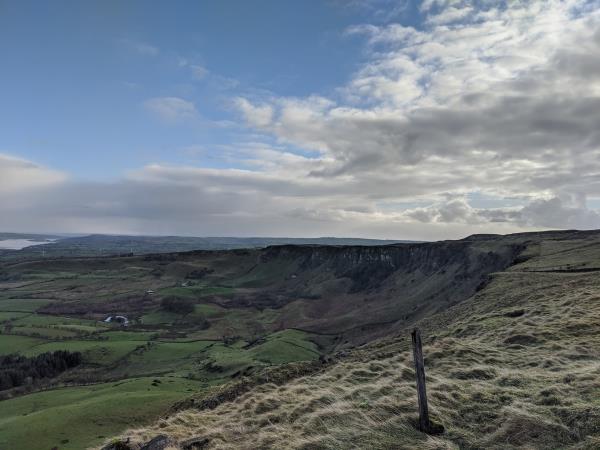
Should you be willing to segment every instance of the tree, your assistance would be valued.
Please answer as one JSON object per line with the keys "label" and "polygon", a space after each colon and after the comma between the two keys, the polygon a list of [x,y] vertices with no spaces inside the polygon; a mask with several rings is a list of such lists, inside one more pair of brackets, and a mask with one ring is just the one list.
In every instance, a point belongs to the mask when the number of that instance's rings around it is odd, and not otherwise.
{"label": "tree", "polygon": [[54,377],[63,372],[71,368],[79,365],[82,361],[82,355],[78,352],[71,352],[63,350],[45,353],[29,358],[21,355],[11,354],[0,357],[0,390],[10,389],[11,388],[34,383],[37,379]]}

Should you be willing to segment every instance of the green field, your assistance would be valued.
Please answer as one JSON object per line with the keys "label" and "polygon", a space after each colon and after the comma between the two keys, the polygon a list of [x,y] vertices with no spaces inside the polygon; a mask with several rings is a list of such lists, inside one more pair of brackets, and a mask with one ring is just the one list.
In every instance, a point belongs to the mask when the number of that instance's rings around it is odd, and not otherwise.
{"label": "green field", "polygon": [[50,300],[40,299],[17,299],[11,298],[9,299],[0,299],[0,311],[11,311],[28,312],[32,312],[45,305],[51,302]]}
{"label": "green field", "polygon": [[17,353],[24,352],[38,345],[45,343],[46,341],[37,338],[15,335],[0,334],[0,355],[4,354]]}
{"label": "green field", "polygon": [[69,340],[67,341],[47,342],[31,348],[24,352],[25,355],[32,356],[51,351],[60,350],[65,350],[82,352],[86,362],[97,365],[108,365],[114,363],[128,354],[141,344],[137,341],[97,341],[91,340],[87,341],[75,340]]}
{"label": "green field", "polygon": [[189,371],[193,369],[195,362],[194,357],[199,357],[201,352],[211,343],[199,341],[201,342],[184,343],[174,342],[149,342],[144,346],[139,348],[128,355],[127,361],[112,373],[121,376],[137,376],[145,374],[155,374],[176,373],[182,375],[187,375]]}
{"label": "green field", "polygon": [[319,357],[319,352],[315,344],[307,339],[307,334],[303,332],[295,330],[287,330],[275,333],[267,337],[266,342],[261,345],[254,347],[251,352],[255,359],[272,364],[281,364],[289,362],[315,359]]}
{"label": "green field", "polygon": [[[216,298],[228,298],[236,292],[235,288],[222,286],[223,277],[200,282],[185,280],[185,274],[199,269],[197,265],[176,262],[163,270],[162,265],[138,259],[135,263],[124,260],[88,260],[83,264],[65,258],[50,266],[41,263],[24,263],[11,270],[18,275],[19,283],[0,284],[0,355],[16,353],[29,357],[60,350],[83,353],[83,364],[52,379],[48,390],[35,392],[0,401],[0,448],[21,449],[78,449],[102,440],[134,424],[145,425],[162,413],[175,402],[210,385],[225,383],[240,374],[259,370],[267,366],[317,358],[319,353],[309,334],[290,330],[273,333],[279,312],[273,309],[227,308],[215,303]],[[195,302],[192,312],[185,314],[168,311],[161,306],[161,299],[171,295]],[[131,323],[128,327],[103,322],[107,315],[129,316]]]}
{"label": "green field", "polygon": [[[47,339],[0,334],[0,354],[15,352],[30,356],[56,350],[82,351],[85,365],[98,370],[98,376],[116,378],[124,381],[96,384],[89,386],[55,388],[45,392],[34,393],[3,401],[0,416],[0,448],[44,449],[56,446],[61,449],[78,449],[104,439],[135,423],[142,425],[155,418],[176,401],[210,384],[225,382],[233,375],[248,368],[317,358],[319,354],[307,333],[290,330],[270,335],[259,344],[250,347],[244,339],[227,345],[220,341],[174,341],[156,340],[158,331],[113,330],[95,334],[93,339],[69,339],[64,335],[70,330],[50,325],[45,327],[17,326],[12,330],[45,334]],[[59,318],[51,315],[48,319],[49,324],[66,323]],[[44,315],[35,315],[35,323],[43,323]],[[89,327],[89,325],[61,325],[73,327]],[[157,378],[161,383],[152,383]]]}
{"label": "green field", "polygon": [[13,322],[17,326],[21,325],[36,326],[87,326],[96,329],[100,326],[100,329],[105,329],[104,325],[92,320],[87,320],[78,318],[74,318],[41,314],[33,313]]}
{"label": "green field", "polygon": [[11,321],[27,316],[30,313],[22,312],[14,312],[0,311],[0,322]]}
{"label": "green field", "polygon": [[31,326],[18,326],[12,329],[13,333],[23,334],[48,339],[54,339],[73,338],[78,336],[78,333],[73,330],[63,329],[58,327],[52,326],[41,327]]}
{"label": "green field", "polygon": [[159,311],[161,310],[144,314],[141,318],[141,322],[146,325],[153,325],[166,324],[164,325],[170,324],[184,317],[180,314],[175,313],[166,311]]}
{"label": "green field", "polygon": [[113,331],[107,331],[101,334],[102,337],[111,341],[141,341],[145,342],[152,339],[157,336],[157,332],[133,331],[128,331],[117,330]]}
{"label": "green field", "polygon": [[124,381],[85,386],[56,389],[49,391],[30,394],[2,402],[0,410],[0,448],[8,449],[46,450],[56,446],[62,450],[72,449],[78,450],[102,441],[107,437],[123,429],[124,423],[143,424],[156,418],[175,402],[202,388],[201,384],[195,381],[176,377],[131,378]]}

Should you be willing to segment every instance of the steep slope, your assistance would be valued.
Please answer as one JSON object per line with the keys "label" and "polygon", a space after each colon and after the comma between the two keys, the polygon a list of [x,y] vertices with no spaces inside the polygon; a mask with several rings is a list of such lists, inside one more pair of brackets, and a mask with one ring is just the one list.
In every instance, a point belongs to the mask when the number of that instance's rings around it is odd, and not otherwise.
{"label": "steep slope", "polygon": [[[600,244],[597,233],[561,234],[514,236],[500,239],[527,245],[518,264],[493,275],[485,287],[466,300],[425,318],[418,323],[426,337],[425,353],[430,407],[434,420],[445,427],[445,434],[428,436],[415,430],[416,396],[407,328],[397,335],[337,355],[334,362],[310,369],[317,372],[284,382],[285,377],[270,377],[249,391],[233,385],[204,401],[200,398],[182,405],[189,407],[161,420],[153,426],[124,433],[131,448],[158,435],[167,435],[175,449],[190,437],[200,437],[206,449],[292,448],[298,449],[370,448],[491,449],[594,449],[600,447],[600,363],[600,279],[596,272],[600,267]],[[498,237],[479,236],[470,238],[468,242],[498,242]]]}
{"label": "steep slope", "polygon": [[471,241],[465,240],[418,244],[411,244],[376,247],[353,247],[287,246],[272,247],[261,253],[260,262],[256,270],[270,278],[267,289],[278,293],[280,304],[294,302],[281,308],[281,326],[299,328],[314,332],[337,334],[343,336],[342,343],[361,344],[399,329],[425,316],[445,309],[469,297],[486,281],[489,274],[504,269],[512,264],[525,247],[522,243],[497,241]]}

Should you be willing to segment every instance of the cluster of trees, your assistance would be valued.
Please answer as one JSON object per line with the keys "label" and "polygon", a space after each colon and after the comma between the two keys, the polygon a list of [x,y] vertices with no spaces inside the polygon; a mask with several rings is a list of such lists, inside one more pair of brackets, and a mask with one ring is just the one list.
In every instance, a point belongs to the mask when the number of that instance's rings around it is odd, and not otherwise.
{"label": "cluster of trees", "polygon": [[171,296],[161,299],[161,310],[182,315],[183,317],[178,320],[177,323],[182,324],[193,324],[196,329],[206,329],[210,327],[210,322],[201,314],[192,314],[195,310],[196,301],[193,299],[174,296]]}
{"label": "cluster of trees", "polygon": [[27,384],[31,384],[36,380],[46,378],[52,378],[69,369],[78,366],[82,361],[82,356],[80,352],[71,352],[64,350],[44,353],[31,358],[16,354],[0,356],[0,390],[4,390],[9,389]]}

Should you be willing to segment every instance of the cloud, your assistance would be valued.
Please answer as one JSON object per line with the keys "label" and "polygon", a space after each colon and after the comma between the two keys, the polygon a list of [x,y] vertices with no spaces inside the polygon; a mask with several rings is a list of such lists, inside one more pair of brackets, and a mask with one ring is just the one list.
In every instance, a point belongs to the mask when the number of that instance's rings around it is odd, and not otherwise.
{"label": "cloud", "polygon": [[269,105],[254,105],[244,98],[237,98],[234,102],[235,106],[242,112],[246,121],[251,125],[257,127],[266,127],[270,125],[272,121],[274,108]]}
{"label": "cloud", "polygon": [[[305,172],[327,162],[286,153],[256,144],[248,144],[246,151],[248,160],[256,164],[255,170],[202,168],[153,164],[132,172],[118,181],[102,183],[75,181],[49,169],[28,162],[3,155],[0,173],[21,181],[21,185],[0,185],[1,210],[0,228],[28,231],[61,231],[82,232],[217,235],[306,235],[315,236],[327,234],[391,237],[407,236],[418,239],[440,238],[440,233],[452,233],[454,237],[477,232],[511,232],[526,229],[557,226],[586,228],[599,225],[599,214],[585,208],[585,198],[535,200],[525,207],[489,209],[472,207],[465,198],[441,198],[433,205],[398,211],[378,207],[360,181],[350,179],[342,180],[304,176]],[[28,182],[31,176],[37,181],[34,185]]]}
{"label": "cloud", "polygon": [[46,188],[62,182],[66,179],[66,175],[58,171],[45,168],[32,162],[5,154],[0,153],[0,196],[10,195],[16,192],[28,191],[39,188]]}
{"label": "cloud", "polygon": [[210,78],[210,83],[212,87],[216,89],[225,91],[234,89],[240,86],[240,81],[234,78],[218,75],[213,74]]}
{"label": "cloud", "polygon": [[416,208],[413,210],[407,210],[405,213],[406,216],[417,220],[424,223],[434,222],[447,223],[467,223],[474,224],[482,222],[477,210],[469,205],[467,201],[463,199],[453,199],[424,208]]}
{"label": "cloud", "polygon": [[547,227],[568,228],[578,228],[589,229],[600,228],[600,212],[595,210],[588,209],[585,203],[568,201],[556,197],[546,200],[537,200],[526,206],[520,211],[521,217],[521,221],[528,224],[534,224]]}
{"label": "cloud", "polygon": [[208,69],[202,66],[198,65],[191,65],[190,68],[192,72],[193,77],[197,80],[203,80],[209,73]]}
{"label": "cloud", "polygon": [[191,119],[198,116],[198,111],[193,103],[177,97],[156,97],[145,101],[143,105],[148,111],[165,121],[174,122]]}
{"label": "cloud", "polygon": [[[85,182],[69,179],[60,179],[53,183],[27,190],[21,189],[9,192],[0,191],[1,204],[0,229],[37,231],[211,235],[250,235],[300,236],[341,235],[390,237],[406,235],[421,239],[431,238],[439,234],[439,227],[437,223],[419,225],[394,212],[386,214],[364,204],[366,198],[351,182],[346,186],[338,186],[336,182],[302,176],[311,161],[296,155],[283,155],[269,173],[253,170],[227,169],[211,169],[154,164],[141,168],[114,182]],[[451,224],[446,224],[444,229],[459,233],[465,232],[463,226],[460,231]],[[262,156],[274,150],[259,149],[254,156]],[[499,227],[495,230],[513,231],[517,228]],[[482,232],[475,224],[470,230]],[[355,195],[348,195],[346,190],[354,190]],[[25,174],[27,169],[23,166],[17,166]]]}
{"label": "cloud", "polygon": [[[454,238],[477,232],[510,232],[544,228],[600,228],[599,212],[592,208],[600,199],[600,3],[575,0],[528,0],[523,2],[430,0],[422,3],[423,22],[419,28],[396,23],[356,25],[346,32],[365,41],[365,61],[335,93],[290,97],[257,91],[232,99],[232,104],[250,132],[232,144],[206,149],[223,169],[150,164],[109,183],[84,183],[59,177],[39,189],[7,188],[1,202],[0,227],[16,229],[34,226],[59,231],[131,232],[209,235],[346,235],[422,239]],[[177,97],[162,97],[146,100],[144,107],[165,121],[188,120],[199,115],[193,103]],[[27,161],[12,165],[12,180],[26,179]],[[52,178],[53,170],[38,167],[40,180]]]}
{"label": "cloud", "polygon": [[[290,145],[319,152],[322,162],[310,172],[310,176],[352,180],[374,199],[427,201],[437,206],[402,214],[406,220],[420,220],[430,223],[513,223],[522,226],[590,226],[596,213],[583,207],[561,207],[555,217],[533,212],[550,199],[585,195],[600,198],[600,69],[600,2],[568,1],[529,1],[507,6],[502,2],[429,1],[421,8],[427,14],[423,30],[392,23],[384,26],[364,25],[349,28],[348,33],[366,36],[371,58],[353,76],[348,84],[340,88],[338,97],[326,98],[315,96],[303,98],[271,97],[253,101],[238,98],[237,105],[249,124]],[[440,206],[437,199],[449,193],[453,199],[475,190],[497,198],[520,196],[534,200],[521,212],[471,208],[466,201],[451,200]]]}
{"label": "cloud", "polygon": [[136,53],[143,56],[157,56],[160,52],[159,48],[144,42],[123,38],[118,40],[120,45],[128,50]]}
{"label": "cloud", "polygon": [[432,15],[428,17],[428,23],[438,25],[444,25],[459,21],[464,20],[474,12],[474,10],[471,6],[465,5],[458,7],[454,6],[450,6],[444,9],[438,14]]}

